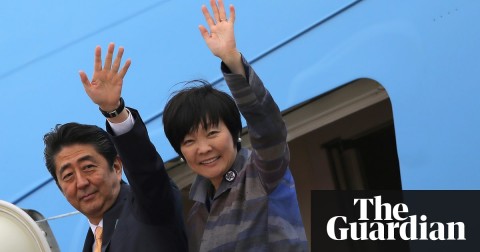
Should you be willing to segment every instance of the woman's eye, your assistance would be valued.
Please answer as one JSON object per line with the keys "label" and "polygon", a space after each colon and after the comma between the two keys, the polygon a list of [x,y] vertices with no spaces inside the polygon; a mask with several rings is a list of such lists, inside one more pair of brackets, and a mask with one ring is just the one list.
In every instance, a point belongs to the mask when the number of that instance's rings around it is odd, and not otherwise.
{"label": "woman's eye", "polygon": [[188,140],[184,140],[182,144],[185,145],[189,145],[193,143],[193,140],[191,139],[186,139]]}
{"label": "woman's eye", "polygon": [[220,132],[218,131],[210,131],[208,134],[208,136],[215,136]]}

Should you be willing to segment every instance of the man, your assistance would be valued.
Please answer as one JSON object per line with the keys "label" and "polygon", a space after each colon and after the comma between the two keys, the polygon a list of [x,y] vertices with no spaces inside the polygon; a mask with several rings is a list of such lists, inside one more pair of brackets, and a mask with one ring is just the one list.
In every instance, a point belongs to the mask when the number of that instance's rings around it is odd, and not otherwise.
{"label": "man", "polygon": [[[60,125],[44,136],[46,166],[69,203],[88,218],[90,226],[82,251],[187,251],[187,244],[182,216],[180,193],[167,174],[162,160],[149,138],[145,126],[136,110],[125,108],[124,101],[120,98],[122,82],[130,64],[129,59],[119,72],[123,48],[119,48],[119,52],[112,66],[113,45],[109,44],[104,68],[101,62],[101,49],[97,47],[95,53],[95,70],[91,84],[84,72],[79,73],[88,95],[98,106],[107,119],[107,132],[96,126],[73,123]],[[123,167],[129,184],[122,181],[122,169]]]}

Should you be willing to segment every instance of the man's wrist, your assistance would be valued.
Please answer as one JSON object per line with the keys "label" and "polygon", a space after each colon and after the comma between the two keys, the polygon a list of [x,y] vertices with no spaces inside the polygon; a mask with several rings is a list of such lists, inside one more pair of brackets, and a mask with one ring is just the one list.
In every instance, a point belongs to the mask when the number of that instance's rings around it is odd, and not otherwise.
{"label": "man's wrist", "polygon": [[111,111],[106,111],[101,109],[103,108],[99,107],[100,112],[107,118],[112,118],[116,117],[122,113],[125,108],[125,104],[123,99],[121,96],[119,102],[120,102],[119,106],[115,109]]}
{"label": "man's wrist", "polygon": [[108,122],[115,136],[118,136],[127,132],[130,131],[133,127],[135,121],[131,113],[128,108],[125,108],[120,115],[114,118],[107,118],[107,122]]}

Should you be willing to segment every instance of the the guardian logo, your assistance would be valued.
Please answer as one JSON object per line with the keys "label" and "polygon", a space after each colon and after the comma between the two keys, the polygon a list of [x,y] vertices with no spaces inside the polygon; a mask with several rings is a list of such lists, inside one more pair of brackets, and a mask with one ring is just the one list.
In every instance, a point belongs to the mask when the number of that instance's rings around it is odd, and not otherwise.
{"label": "the guardian logo", "polygon": [[[466,240],[465,235],[465,224],[462,222],[449,222],[445,223],[437,222],[428,222],[427,215],[413,215],[407,216],[409,211],[407,205],[402,203],[396,204],[392,207],[390,203],[382,203],[381,195],[370,198],[353,199],[353,205],[359,208],[359,216],[358,220],[349,220],[344,216],[335,216],[329,219],[326,227],[328,236],[334,240],[345,240],[349,239],[354,240],[396,240],[400,239],[405,240]],[[368,212],[369,207],[374,210],[373,217],[368,218],[373,214]]]}

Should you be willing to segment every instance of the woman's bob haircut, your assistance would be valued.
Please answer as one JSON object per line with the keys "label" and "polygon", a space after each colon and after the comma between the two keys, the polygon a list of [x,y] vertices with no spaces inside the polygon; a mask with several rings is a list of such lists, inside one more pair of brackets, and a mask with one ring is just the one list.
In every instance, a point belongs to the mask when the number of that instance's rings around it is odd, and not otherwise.
{"label": "woman's bob haircut", "polygon": [[241,148],[240,143],[236,141],[240,136],[242,127],[240,114],[236,104],[233,98],[225,92],[215,89],[211,84],[204,80],[194,80],[186,83],[185,85],[193,85],[182,89],[172,94],[172,98],[166,104],[163,114],[164,131],[170,143],[176,152],[183,158],[180,147],[186,135],[193,132],[196,132],[201,124],[204,129],[208,129],[212,126],[218,126],[220,119],[226,125],[232,137],[232,144],[237,147],[237,151]]}

